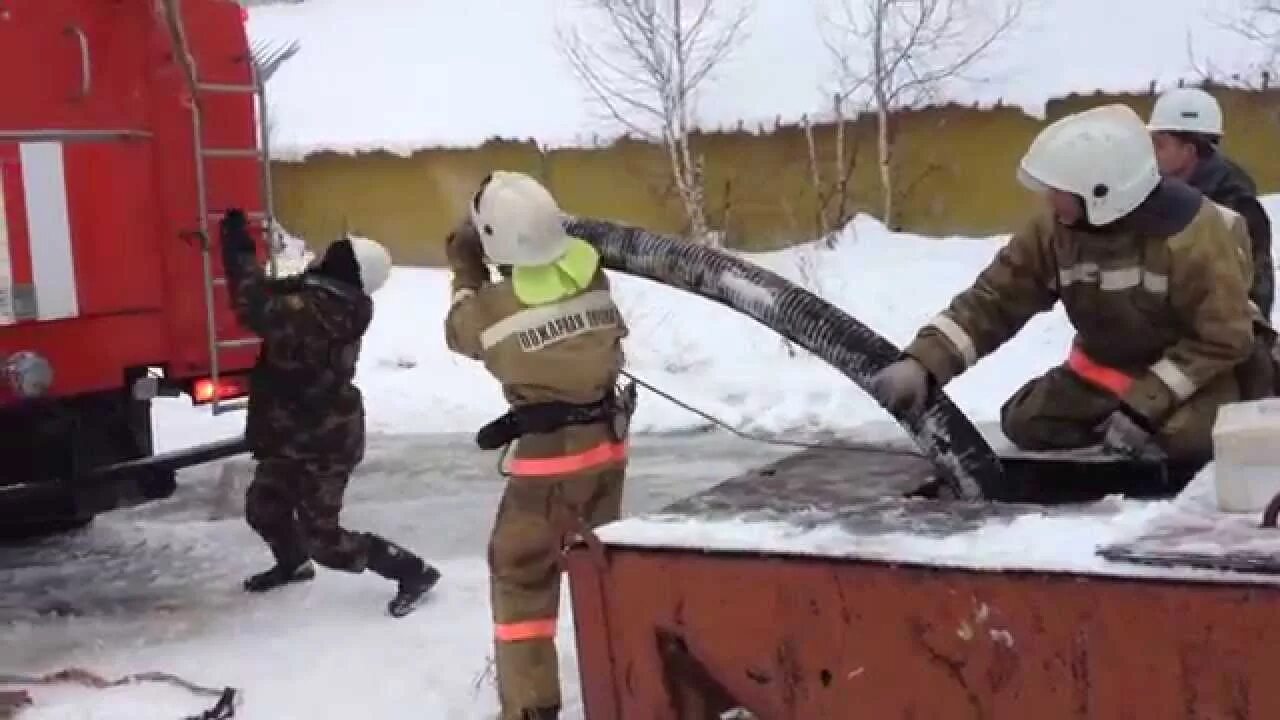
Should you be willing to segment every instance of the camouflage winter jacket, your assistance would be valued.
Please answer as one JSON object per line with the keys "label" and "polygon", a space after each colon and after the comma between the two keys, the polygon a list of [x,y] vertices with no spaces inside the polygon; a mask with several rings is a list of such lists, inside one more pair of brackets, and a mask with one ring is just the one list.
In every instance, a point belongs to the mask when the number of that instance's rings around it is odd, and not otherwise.
{"label": "camouflage winter jacket", "polygon": [[[464,271],[454,276],[454,302],[446,318],[446,339],[450,350],[480,361],[503,386],[504,396],[513,407],[555,401],[578,404],[598,402],[613,388],[624,362],[621,341],[629,331],[612,298],[605,271],[598,269],[587,287],[577,294],[547,305],[527,306],[517,297],[510,278],[497,283],[479,281]],[[517,460],[585,456],[612,441],[606,425],[570,426],[549,435],[527,435],[516,444],[514,455]]]}
{"label": "camouflage winter jacket", "polygon": [[1253,275],[1251,279],[1250,296],[1266,318],[1270,319],[1274,301],[1275,271],[1271,246],[1271,225],[1267,214],[1257,199],[1256,186],[1246,172],[1219,152],[1208,158],[1201,159],[1188,182],[1215,202],[1239,213],[1245,220],[1251,242],[1251,256]]}
{"label": "camouflage winter jacket", "polygon": [[1047,214],[1033,220],[1001,249],[975,282],[919,333],[904,352],[917,359],[943,384],[1011,339],[1036,314],[1051,309],[1059,299],[1077,333],[1074,343],[1093,363],[1124,372],[1134,379],[1121,400],[1156,424],[1197,391],[1243,362],[1253,349],[1256,323],[1261,321],[1247,294],[1246,259],[1222,209],[1182,182],[1166,181],[1136,212],[1105,228],[1066,228]]}
{"label": "camouflage winter jacket", "polygon": [[284,458],[355,466],[363,457],[365,441],[363,396],[353,382],[363,334],[372,320],[372,299],[351,285],[311,272],[292,278],[268,279],[249,253],[228,257],[228,279],[237,319],[264,340],[251,380],[251,392],[246,431],[247,442],[256,458]]}

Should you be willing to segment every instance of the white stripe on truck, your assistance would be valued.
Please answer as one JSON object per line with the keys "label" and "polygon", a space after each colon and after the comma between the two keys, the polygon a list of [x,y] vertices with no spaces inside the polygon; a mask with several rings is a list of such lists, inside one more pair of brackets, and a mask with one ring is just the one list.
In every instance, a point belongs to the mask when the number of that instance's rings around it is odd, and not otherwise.
{"label": "white stripe on truck", "polygon": [[76,317],[79,313],[62,144],[55,142],[21,143],[21,161],[28,221],[34,287],[39,321]]}
{"label": "white stripe on truck", "polygon": [[7,214],[8,210],[3,185],[3,178],[0,178],[0,326],[15,324],[15,314],[13,292],[13,276]]}

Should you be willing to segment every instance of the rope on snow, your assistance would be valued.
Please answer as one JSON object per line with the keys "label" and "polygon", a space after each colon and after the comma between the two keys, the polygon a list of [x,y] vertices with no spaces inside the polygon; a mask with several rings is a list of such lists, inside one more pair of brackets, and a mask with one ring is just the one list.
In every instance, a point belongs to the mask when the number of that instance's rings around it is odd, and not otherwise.
{"label": "rope on snow", "polygon": [[[188,681],[176,675],[162,672],[148,672],[132,674],[110,682],[95,673],[79,668],[69,668],[42,676],[0,675],[0,686],[74,684],[97,689],[106,689],[149,682],[170,684],[184,689],[196,695],[219,698],[214,706],[198,715],[189,716],[183,720],[226,720],[234,717],[239,694],[235,688],[227,687],[220,689],[205,687]],[[0,691],[0,720],[14,717],[19,710],[33,703],[27,691]]]}

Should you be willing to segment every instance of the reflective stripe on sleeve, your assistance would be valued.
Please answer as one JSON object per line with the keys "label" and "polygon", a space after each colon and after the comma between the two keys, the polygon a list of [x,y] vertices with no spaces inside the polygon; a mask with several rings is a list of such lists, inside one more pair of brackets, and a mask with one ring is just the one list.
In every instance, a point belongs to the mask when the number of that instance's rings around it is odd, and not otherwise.
{"label": "reflective stripe on sleeve", "polygon": [[1151,372],[1163,382],[1174,394],[1180,402],[1189,399],[1198,389],[1194,381],[1173,362],[1166,358],[1157,362],[1150,367]]}
{"label": "reflective stripe on sleeve", "polygon": [[976,347],[971,337],[959,324],[946,314],[940,314],[929,323],[945,336],[961,355],[966,368],[977,362],[977,354]]}

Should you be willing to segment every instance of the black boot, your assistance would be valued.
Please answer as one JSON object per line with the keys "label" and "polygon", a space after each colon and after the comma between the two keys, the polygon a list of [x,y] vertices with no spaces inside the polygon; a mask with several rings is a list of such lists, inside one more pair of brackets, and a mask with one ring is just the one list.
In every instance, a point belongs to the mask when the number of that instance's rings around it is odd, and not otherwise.
{"label": "black boot", "polygon": [[556,707],[526,709],[523,714],[524,720],[559,720],[560,708]]}
{"label": "black boot", "polygon": [[288,584],[309,581],[315,578],[315,572],[313,564],[307,558],[299,562],[293,562],[283,563],[277,560],[277,564],[268,570],[251,576],[244,581],[244,589],[249,592],[259,593],[268,591]]}
{"label": "black boot", "polygon": [[434,587],[440,578],[439,571],[425,562],[410,551],[379,536],[370,534],[371,545],[367,568],[381,576],[398,581],[398,592],[388,605],[388,611],[391,616],[399,618],[411,613],[425,594]]}

